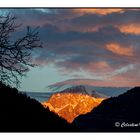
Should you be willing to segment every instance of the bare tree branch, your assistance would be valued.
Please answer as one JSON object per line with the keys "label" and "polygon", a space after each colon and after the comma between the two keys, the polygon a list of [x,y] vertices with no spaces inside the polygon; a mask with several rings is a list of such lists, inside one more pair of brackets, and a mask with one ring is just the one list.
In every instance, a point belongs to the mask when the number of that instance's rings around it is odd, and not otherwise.
{"label": "bare tree branch", "polygon": [[34,65],[31,61],[31,55],[34,48],[37,48],[42,47],[38,33],[38,28],[36,28],[33,30],[29,27],[27,27],[27,31],[25,35],[15,41],[11,41],[11,37],[13,33],[17,31],[17,30],[20,26],[15,24],[16,20],[17,19],[9,14],[6,16],[0,16],[0,81],[1,81],[6,84],[15,85],[18,87],[20,84],[20,77],[25,76],[26,72],[30,70],[29,69],[30,67],[34,67]]}

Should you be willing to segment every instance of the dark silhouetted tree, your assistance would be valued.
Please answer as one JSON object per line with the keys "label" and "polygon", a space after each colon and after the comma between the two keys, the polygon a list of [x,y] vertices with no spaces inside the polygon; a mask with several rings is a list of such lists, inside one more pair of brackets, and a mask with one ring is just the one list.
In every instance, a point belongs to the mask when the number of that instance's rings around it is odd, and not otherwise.
{"label": "dark silhouetted tree", "polygon": [[6,84],[19,86],[20,84],[20,80],[19,78],[26,75],[26,73],[29,69],[31,67],[36,66],[32,63],[31,59],[31,55],[34,48],[42,47],[38,33],[38,28],[33,29],[33,30],[29,27],[27,27],[27,31],[22,37],[15,39],[17,40],[13,39],[12,38],[14,34],[21,26],[16,24],[16,17],[12,16],[9,14],[5,16],[0,16],[0,81],[1,81]]}
{"label": "dark silhouetted tree", "polygon": [[27,95],[20,92],[15,88],[11,88],[10,86],[6,86],[6,85],[0,82],[0,132],[65,132],[74,131],[75,129],[75,127],[74,127],[65,120],[49,110],[48,108],[44,108],[41,103],[40,103],[34,99],[31,98],[27,96]]}

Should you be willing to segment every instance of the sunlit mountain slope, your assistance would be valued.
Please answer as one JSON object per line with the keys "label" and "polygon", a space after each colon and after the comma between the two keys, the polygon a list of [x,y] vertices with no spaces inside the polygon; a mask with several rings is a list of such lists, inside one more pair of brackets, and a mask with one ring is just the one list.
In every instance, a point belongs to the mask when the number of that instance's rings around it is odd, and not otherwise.
{"label": "sunlit mountain slope", "polygon": [[43,102],[42,104],[46,107],[49,107],[50,110],[56,113],[60,116],[65,119],[69,122],[71,123],[76,117],[82,114],[86,114],[86,113],[91,111],[94,107],[98,106],[105,98],[96,98],[88,94],[84,87],[82,86],[77,86],[79,87],[75,87],[68,89],[67,89],[62,92],[53,94],[47,102]]}

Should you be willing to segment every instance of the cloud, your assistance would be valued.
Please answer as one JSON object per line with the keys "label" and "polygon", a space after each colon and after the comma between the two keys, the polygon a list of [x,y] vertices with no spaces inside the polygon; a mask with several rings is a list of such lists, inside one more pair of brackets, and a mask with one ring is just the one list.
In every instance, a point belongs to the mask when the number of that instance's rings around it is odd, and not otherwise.
{"label": "cloud", "polygon": [[123,13],[124,11],[124,9],[118,9],[120,8],[116,9],[104,9],[90,8],[86,8],[88,9],[83,8],[81,9],[75,9],[74,12],[81,15],[88,14],[96,14],[105,15],[113,13],[117,13],[115,12],[119,13]]}
{"label": "cloud", "polygon": [[[36,64],[40,64],[42,66],[48,66],[52,64],[60,73],[66,75],[70,75],[73,77],[83,76],[84,78],[88,77],[92,77],[94,79],[106,80],[117,81],[122,81],[128,85],[132,77],[132,75],[136,75],[140,74],[138,71],[140,68],[139,62],[140,58],[139,54],[140,52],[140,32],[139,28],[140,22],[140,10],[138,9],[85,9],[78,9],[10,9],[9,11],[18,18],[18,22],[22,22],[24,27],[28,25],[33,27],[40,26],[39,33],[40,37],[44,44],[44,48],[35,52],[33,56],[33,60]],[[138,83],[140,82],[136,76],[134,83]],[[22,32],[20,29],[20,35]],[[137,68],[135,67],[137,64]]]}
{"label": "cloud", "polygon": [[[90,9],[88,10],[93,12],[88,12],[80,15],[73,18],[69,21],[68,21],[71,26],[70,30],[73,27],[74,30],[79,29],[82,31],[97,31],[100,27],[105,26],[106,26],[110,25],[115,26],[119,28],[119,26],[126,25],[134,24],[139,24],[140,22],[139,18],[140,14],[139,9],[136,10],[132,9],[124,9],[120,12],[113,12],[108,14],[100,14],[95,12],[96,10],[99,11],[105,11],[107,13],[107,11],[113,11],[110,9]],[[89,11],[87,10],[82,10],[77,10],[78,11]],[[114,11],[116,10],[120,11],[120,10],[121,9],[114,9]],[[75,10],[76,11],[76,8]]]}
{"label": "cloud", "polygon": [[[123,67],[139,61],[139,56],[135,54],[139,52],[140,52],[139,48],[137,45],[135,46],[136,42],[140,42],[140,37],[136,35],[126,34],[122,33],[120,30],[115,27],[111,26],[107,27],[103,27],[99,30],[95,32],[74,32],[70,31],[66,32],[63,32],[54,26],[49,25],[51,26],[43,27],[41,28],[40,32],[42,36],[40,37],[45,41],[46,39],[46,43],[42,52],[36,57],[37,63],[47,65],[52,63],[60,72],[62,74],[68,75],[72,75],[75,77],[76,74],[81,73],[84,71],[93,77],[98,79],[103,76],[102,80],[108,73],[112,73],[114,71]],[[88,76],[83,74],[83,77]],[[131,46],[134,45],[135,47],[128,47]],[[113,44],[112,46],[112,42],[116,42]]]}
{"label": "cloud", "polygon": [[128,72],[130,70],[134,70],[134,66],[135,65],[131,64],[126,66],[120,68],[120,69],[115,70],[111,75],[110,73],[110,77],[114,76]]}
{"label": "cloud", "polygon": [[115,54],[127,56],[133,56],[134,55],[133,50],[133,48],[132,47],[128,47],[126,48],[119,45],[115,43],[111,43],[106,45],[107,50],[108,50],[114,53]]}
{"label": "cloud", "polygon": [[122,33],[132,34],[139,35],[140,35],[140,25],[138,24],[134,24],[136,23],[133,24],[123,25],[119,27],[118,27]]}

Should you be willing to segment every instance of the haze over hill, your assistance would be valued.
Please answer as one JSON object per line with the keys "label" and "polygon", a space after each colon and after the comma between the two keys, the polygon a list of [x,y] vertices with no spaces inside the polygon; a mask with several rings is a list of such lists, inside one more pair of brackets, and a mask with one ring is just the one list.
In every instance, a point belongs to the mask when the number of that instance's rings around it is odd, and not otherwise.
{"label": "haze over hill", "polygon": [[94,94],[94,97],[104,97],[102,98],[111,97],[118,96],[118,95],[123,93],[132,88],[130,87],[107,87],[95,86],[90,84],[92,80],[93,81],[95,80],[87,79],[70,79],[72,80],[68,80],[61,82],[55,83],[51,85],[46,87],[45,90],[45,92],[26,92],[28,96],[29,96],[39,101],[39,102],[43,102],[48,100],[51,96],[52,95],[55,93],[62,93],[66,90],[75,88],[77,85],[77,87],[80,86],[84,87],[88,94],[90,94],[92,97]]}
{"label": "haze over hill", "polygon": [[132,88],[130,87],[107,87],[106,85],[106,87],[99,85],[97,86],[95,82],[95,80],[91,79],[72,79],[68,80],[56,83],[46,87],[46,91],[49,92],[60,92],[68,88],[69,88],[81,85],[85,87],[86,91],[90,94],[91,94],[95,91],[104,95],[105,96],[109,97],[112,96],[116,96],[123,93],[128,90]]}

